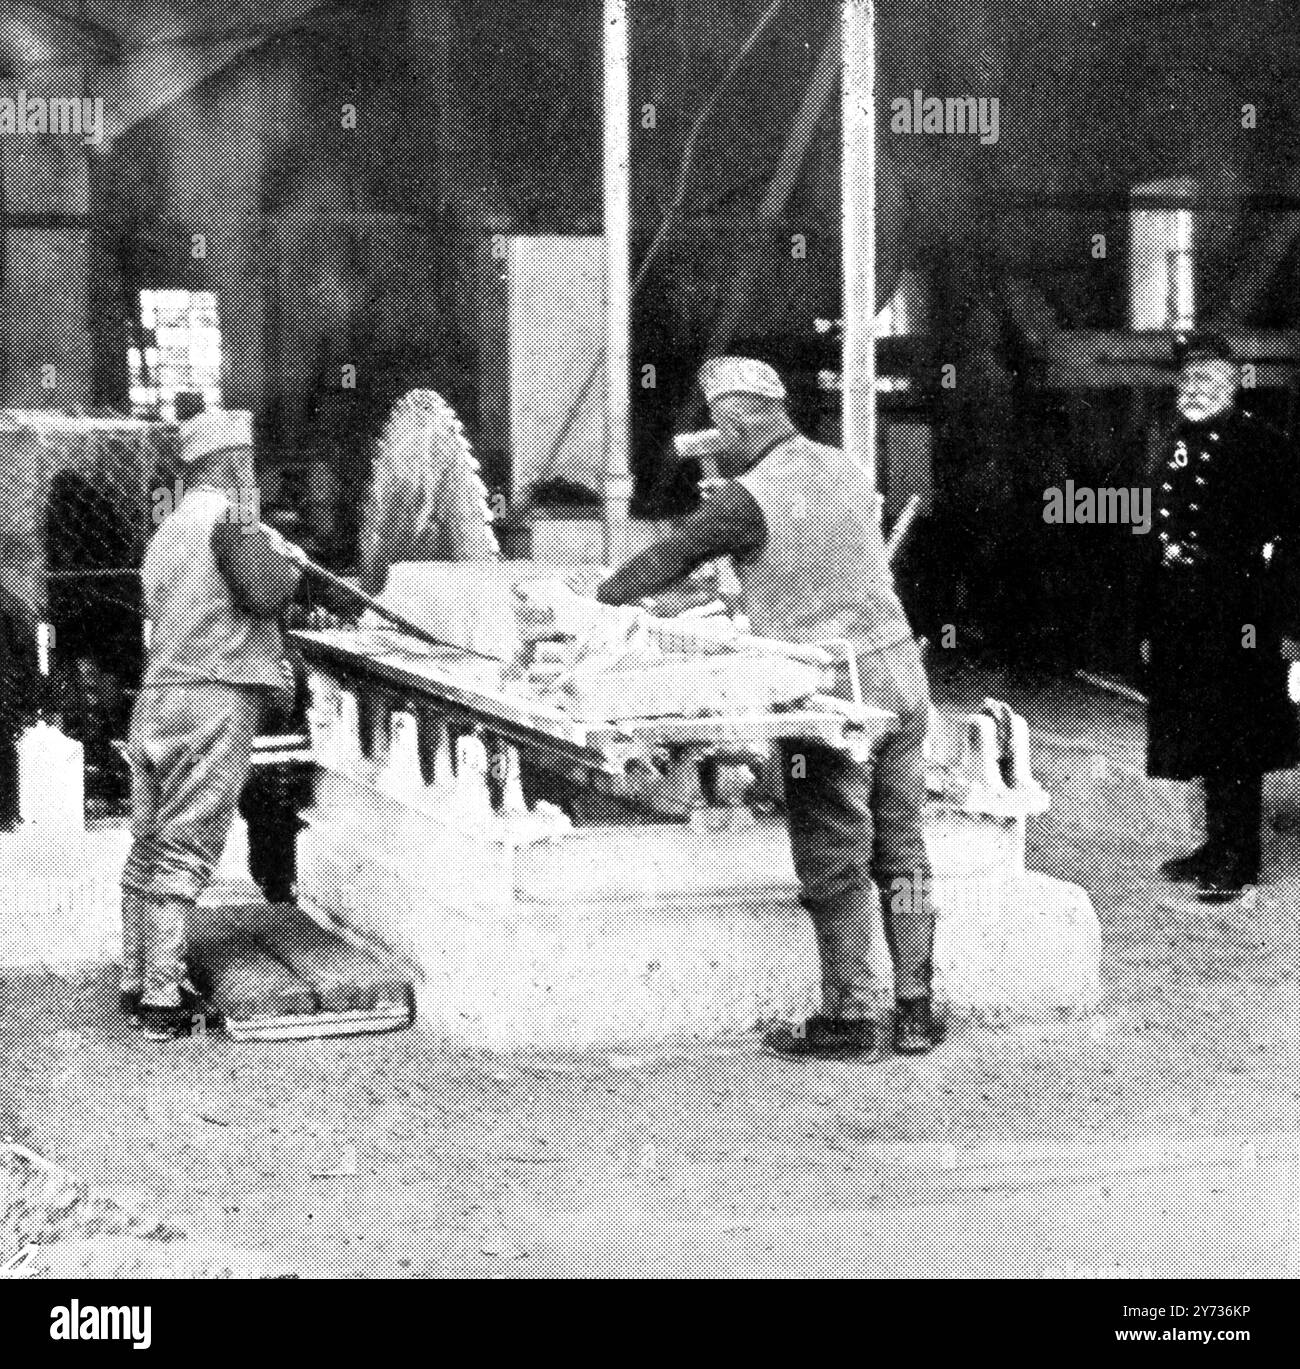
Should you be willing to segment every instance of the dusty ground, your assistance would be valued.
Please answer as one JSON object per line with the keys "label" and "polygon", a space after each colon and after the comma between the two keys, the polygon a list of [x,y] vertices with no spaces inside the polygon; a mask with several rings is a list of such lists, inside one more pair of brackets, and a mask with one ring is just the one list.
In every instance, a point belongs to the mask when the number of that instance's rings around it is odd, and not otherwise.
{"label": "dusty ground", "polygon": [[960,673],[937,688],[946,706],[1000,695],[1028,714],[1035,729],[1035,769],[1053,796],[1053,810],[1031,829],[1030,864],[1086,886],[1103,922],[1106,1001],[1095,1019],[1046,1027],[965,1028],[930,1058],[871,1066],[774,1060],[750,1037],[638,1053],[492,1056],[443,1043],[422,1027],[389,1037],[313,1044],[235,1045],[216,1037],[159,1048],[134,1035],[114,1016],[114,967],[93,966],[72,977],[0,972],[0,1131],[85,1178],[99,1202],[92,1220],[66,1212],[32,1264],[49,1272],[227,1274],[879,1273],[886,1274],[1293,1273],[1300,1269],[1298,882],[1290,874],[1297,800],[1279,780],[1270,789],[1266,881],[1255,903],[1225,909],[1163,902],[1152,862],[1191,843],[1184,791],[1142,780],[1140,714],[1133,706],[1061,683]]}

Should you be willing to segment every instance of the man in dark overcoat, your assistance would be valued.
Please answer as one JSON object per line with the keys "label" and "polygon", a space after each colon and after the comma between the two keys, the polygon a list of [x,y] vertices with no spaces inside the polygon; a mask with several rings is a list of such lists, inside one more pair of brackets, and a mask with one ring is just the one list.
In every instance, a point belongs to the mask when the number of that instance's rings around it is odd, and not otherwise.
{"label": "man in dark overcoat", "polygon": [[1232,899],[1259,878],[1262,776],[1300,762],[1297,708],[1288,696],[1288,652],[1299,633],[1300,477],[1292,444],[1243,404],[1241,369],[1222,336],[1195,334],[1177,339],[1178,420],[1163,449],[1154,480],[1155,529],[1143,648],[1148,692],[1148,772],[1154,777],[1204,781],[1207,838],[1196,851],[1164,862],[1162,873],[1169,879],[1194,882],[1204,901]]}

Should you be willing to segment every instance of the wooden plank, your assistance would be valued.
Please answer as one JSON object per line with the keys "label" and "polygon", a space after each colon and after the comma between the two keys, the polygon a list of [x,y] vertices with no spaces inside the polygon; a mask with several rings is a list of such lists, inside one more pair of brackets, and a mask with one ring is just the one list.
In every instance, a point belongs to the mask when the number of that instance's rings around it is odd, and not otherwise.
{"label": "wooden plank", "polygon": [[729,621],[721,620],[715,624],[705,620],[649,618],[647,622],[648,632],[667,653],[693,650],[708,654],[755,652],[790,659],[825,668],[834,667],[840,659],[839,654],[817,644],[800,644],[736,631]]}
{"label": "wooden plank", "polygon": [[[447,700],[488,718],[510,723],[550,735],[552,739],[579,746],[586,745],[587,731],[565,713],[541,703],[534,703],[460,680],[437,667],[433,653],[416,658],[409,652],[386,650],[380,655],[354,643],[350,633],[335,630],[326,632],[296,632],[292,635],[306,648],[316,647],[364,672],[378,675],[416,689],[428,697]],[[445,660],[458,659],[449,654]]]}
{"label": "wooden plank", "polygon": [[398,1007],[379,1007],[373,1010],[365,1010],[291,1014],[281,1017],[263,1016],[228,1020],[226,1027],[227,1033],[233,1040],[254,1041],[279,1041],[330,1038],[381,1033],[403,1029],[411,1025],[414,1015],[413,1003]]}
{"label": "wooden plank", "polygon": [[648,744],[679,744],[684,745],[762,747],[774,741],[786,739],[817,740],[829,745],[843,744],[847,720],[808,710],[782,713],[685,718],[669,718],[628,721],[620,725],[633,737]]}
{"label": "wooden plank", "polygon": [[[460,706],[491,724],[520,726],[548,741],[600,751],[619,747],[648,734],[646,729],[680,727],[684,738],[696,732],[707,739],[722,721],[727,738],[762,742],[773,737],[806,734],[789,731],[797,718],[818,737],[836,729],[823,712],[793,713],[760,712],[717,718],[675,718],[602,726],[589,722],[581,723],[554,707],[456,681],[436,667],[433,656],[422,653],[419,658],[395,653],[371,654],[373,644],[350,641],[351,634],[331,631],[294,634],[306,645],[311,644],[362,673],[419,690],[421,695]],[[780,654],[823,666],[833,659],[820,649],[791,647]],[[767,639],[733,636],[732,642],[761,650],[770,647]],[[711,633],[701,632],[699,637],[716,643]],[[746,739],[737,728],[749,728],[752,735]],[[620,773],[628,756],[617,759]]]}
{"label": "wooden plank", "polygon": [[[647,747],[662,744],[689,744],[760,748],[782,738],[820,739],[831,745],[847,745],[846,723],[878,734],[896,721],[893,715],[874,708],[826,707],[831,696],[816,695],[815,709],[714,716],[624,720],[614,723],[578,722],[561,710],[455,680],[438,667],[439,656],[426,647],[417,652],[376,650],[378,634],[358,634],[334,630],[295,633],[311,660],[314,654],[345,664],[349,670],[387,686],[400,686],[455,710],[464,711],[507,740],[568,750],[571,761],[618,776]],[[823,666],[834,658],[818,647],[801,647],[733,634],[728,644],[764,650]],[[696,636],[716,645],[714,633],[687,629],[682,638]]]}
{"label": "wooden plank", "polygon": [[[464,715],[501,739],[527,748],[545,758],[547,767],[601,772],[617,777],[624,775],[627,764],[641,753],[640,746],[624,733],[606,730],[598,744],[592,741],[585,728],[575,728],[568,717],[544,706],[531,710],[512,699],[508,717],[493,707],[489,697],[471,694],[462,689],[443,689],[439,682],[405,670],[390,660],[380,661],[341,650],[329,643],[318,643],[320,660],[308,653],[308,659],[320,669],[336,673],[344,687],[367,686],[417,698],[412,701],[455,715]],[[555,727],[552,720],[563,719],[564,727]]]}
{"label": "wooden plank", "polygon": [[625,667],[594,669],[581,662],[550,687],[553,696],[563,694],[566,710],[589,726],[609,726],[627,732],[629,723],[654,720],[686,722],[723,715],[739,720],[748,718],[761,727],[778,710],[794,707],[827,682],[821,672],[800,662],[753,653],[692,654],[677,657],[645,660]]}

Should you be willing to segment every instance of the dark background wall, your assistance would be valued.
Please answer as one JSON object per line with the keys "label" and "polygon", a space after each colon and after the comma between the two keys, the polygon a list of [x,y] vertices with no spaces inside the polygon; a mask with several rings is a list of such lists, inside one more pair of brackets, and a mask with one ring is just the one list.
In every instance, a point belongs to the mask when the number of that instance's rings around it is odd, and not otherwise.
{"label": "dark background wall", "polygon": [[[368,443],[393,397],[416,384],[440,389],[473,426],[484,346],[476,318],[493,232],[599,232],[599,4],[591,0],[534,0],[504,7],[443,0],[159,4],[88,0],[74,8],[9,1],[0,10],[1,88],[47,84],[131,94],[115,136],[100,149],[0,148],[5,295],[0,381],[7,404],[126,404],[125,348],[140,287],[189,283],[218,291],[229,358],[228,402],[258,411],[271,464],[288,472],[320,544],[346,560]],[[935,302],[928,337],[910,359],[925,417],[934,423],[941,545],[959,546],[976,593],[1008,555],[1038,557],[1046,580],[1078,581],[1042,542],[1033,509],[1045,482],[1138,471],[1163,400],[1126,391],[1044,394],[1035,343],[1053,326],[1123,327],[1126,307],[1124,240],[1128,192],[1135,183],[1186,175],[1223,197],[1206,238],[1199,294],[1213,306],[1232,297],[1243,320],[1291,325],[1295,315],[1292,216],[1247,197],[1300,192],[1296,161],[1300,10],[1283,0],[970,0],[922,5],[880,4],[881,292],[904,265],[923,272]],[[635,307],[635,360],[656,362],[658,387],[634,393],[641,508],[655,508],[654,457],[689,397],[689,379],[737,277],[756,261],[758,284],[738,312],[736,336],[798,366],[816,364],[812,319],[839,315],[838,93],[832,93],[781,214],[764,224],[755,217],[839,8],[832,0],[791,0],[708,121],[682,216]],[[672,195],[690,122],[764,8],[759,0],[636,0],[632,106],[654,105],[654,128],[633,125],[634,263],[642,256]],[[891,134],[888,100],[911,92],[998,97],[1000,141]],[[48,355],[60,357],[60,385],[51,392],[35,380]],[[932,384],[942,363],[956,364],[963,384],[948,394]],[[1257,105],[1257,128],[1242,129],[1242,102]],[[1109,238],[1105,260],[1089,252],[1096,232]],[[808,243],[802,259],[789,252],[793,233]]]}

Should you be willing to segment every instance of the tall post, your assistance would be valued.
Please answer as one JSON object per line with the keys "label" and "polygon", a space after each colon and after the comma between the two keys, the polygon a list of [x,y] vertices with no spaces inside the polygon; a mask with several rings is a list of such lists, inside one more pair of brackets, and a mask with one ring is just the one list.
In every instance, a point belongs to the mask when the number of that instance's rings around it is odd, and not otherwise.
{"label": "tall post", "polygon": [[603,230],[606,266],[606,376],[607,380],[605,468],[602,493],[604,550],[607,563],[623,558],[628,550],[628,511],[631,495],[629,455],[630,257],[630,216],[629,31],[628,0],[603,0]]}
{"label": "tall post", "polygon": [[876,237],[875,0],[842,0],[843,70],[842,95],[842,251],[844,291],[844,328],[842,370],[843,448],[876,479],[877,417],[875,338],[876,298]]}

